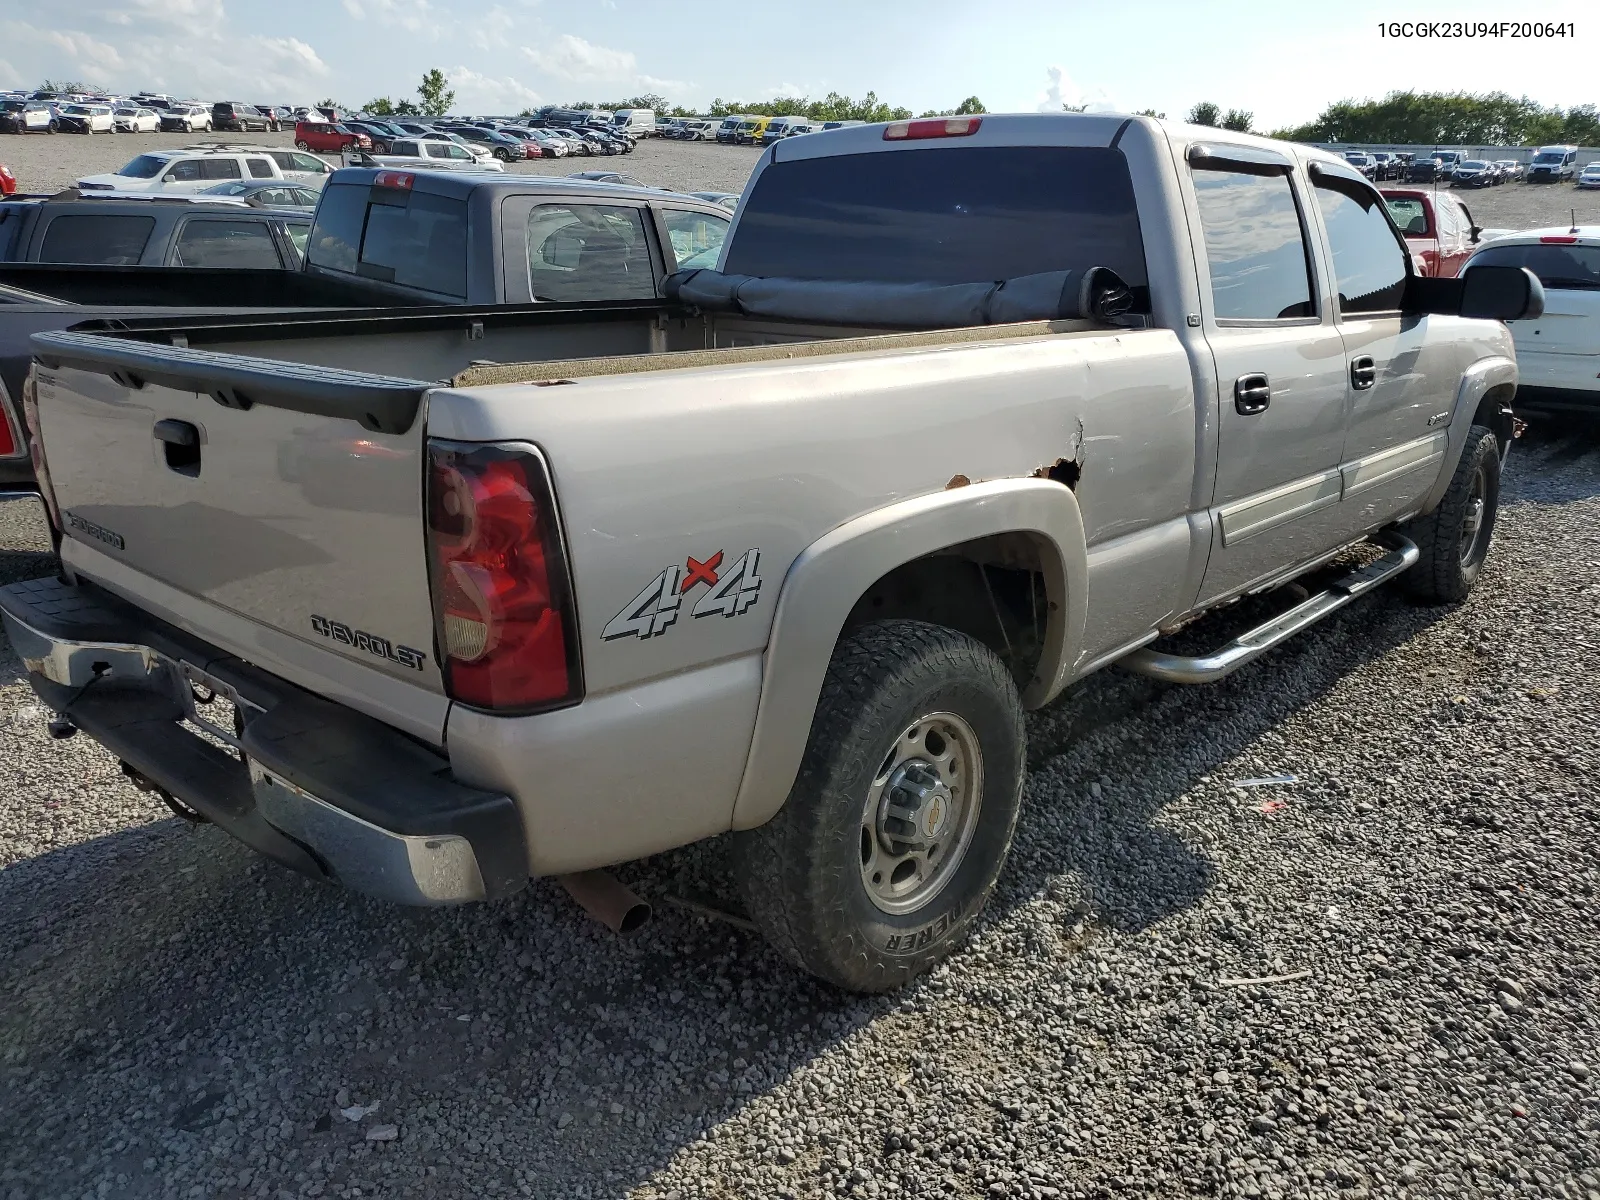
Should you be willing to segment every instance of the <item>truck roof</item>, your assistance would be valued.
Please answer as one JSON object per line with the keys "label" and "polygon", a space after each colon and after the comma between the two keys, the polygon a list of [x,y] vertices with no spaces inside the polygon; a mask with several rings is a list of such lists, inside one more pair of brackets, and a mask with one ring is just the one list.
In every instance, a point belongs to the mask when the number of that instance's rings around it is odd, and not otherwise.
{"label": "truck roof", "polygon": [[421,169],[348,167],[336,170],[328,177],[328,184],[376,184],[379,176],[410,176],[412,189],[464,200],[473,193],[485,189],[508,194],[529,194],[545,192],[552,194],[574,193],[594,197],[619,197],[660,200],[664,196],[671,196],[682,201],[684,207],[698,207],[726,218],[727,209],[699,199],[693,195],[664,189],[602,182],[576,177],[486,173]]}

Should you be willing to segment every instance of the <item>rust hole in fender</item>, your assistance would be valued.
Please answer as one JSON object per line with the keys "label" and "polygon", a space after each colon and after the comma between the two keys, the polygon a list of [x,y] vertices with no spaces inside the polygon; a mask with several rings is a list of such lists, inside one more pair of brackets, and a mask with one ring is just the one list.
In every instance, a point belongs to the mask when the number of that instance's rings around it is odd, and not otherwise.
{"label": "rust hole in fender", "polygon": [[1034,478],[1047,478],[1074,490],[1081,476],[1081,465],[1073,459],[1062,458],[1047,466],[1042,466],[1032,473]]}

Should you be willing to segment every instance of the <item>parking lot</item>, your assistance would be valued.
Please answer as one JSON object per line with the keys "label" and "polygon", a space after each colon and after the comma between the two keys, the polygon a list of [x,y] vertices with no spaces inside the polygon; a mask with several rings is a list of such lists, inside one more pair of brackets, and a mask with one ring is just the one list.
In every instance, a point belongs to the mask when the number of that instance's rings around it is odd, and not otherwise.
{"label": "parking lot", "polygon": [[[114,171],[140,153],[212,141],[232,140],[246,145],[293,146],[293,133],[225,135],[181,134],[55,135],[0,135],[0,160],[13,168],[20,191],[49,192],[71,186],[76,179],[91,174]],[[684,191],[709,190],[737,192],[742,189],[759,155],[760,149],[703,142],[675,142],[650,138],[642,140],[635,151],[626,155],[573,157],[513,163],[506,170],[521,173],[562,175],[583,170],[609,169],[627,172],[644,184]]]}
{"label": "parking lot", "polygon": [[[405,910],[321,886],[262,861],[212,828],[190,826],[125,781],[111,756],[85,736],[56,742],[10,648],[0,643],[0,1157],[0,1197],[530,1197],[725,1200],[731,1197],[1374,1196],[1600,1197],[1599,802],[1600,430],[1537,420],[1511,454],[1494,548],[1479,588],[1460,608],[1416,608],[1389,591],[1361,601],[1221,684],[1190,690],[1102,671],[1030,719],[1029,779],[1014,851],[979,933],[948,962],[898,995],[845,997],[793,969],[740,923],[704,914],[730,908],[720,841],[624,867],[619,874],[656,904],[656,920],[631,939],[612,938],[545,881],[502,903],[451,910]],[[756,156],[750,149],[645,141],[630,157],[529,164],[557,174],[605,164],[666,187],[738,189]],[[0,139],[25,189],[49,189],[178,137]],[[1466,197],[1480,225],[1524,226],[1600,217],[1600,196],[1511,184]],[[56,569],[35,504],[0,501],[0,583]]]}

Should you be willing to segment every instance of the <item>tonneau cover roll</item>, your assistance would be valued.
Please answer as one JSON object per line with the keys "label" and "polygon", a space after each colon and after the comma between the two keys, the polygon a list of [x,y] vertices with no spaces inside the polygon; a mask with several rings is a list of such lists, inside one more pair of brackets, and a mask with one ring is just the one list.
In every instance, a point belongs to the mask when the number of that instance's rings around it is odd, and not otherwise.
{"label": "tonneau cover roll", "polygon": [[1045,272],[991,282],[951,284],[815,280],[731,275],[707,269],[678,272],[665,282],[666,299],[710,311],[732,312],[754,317],[879,327],[950,328],[1041,320],[1090,319],[1109,322],[1130,312],[1134,293],[1116,273],[1105,266]]}

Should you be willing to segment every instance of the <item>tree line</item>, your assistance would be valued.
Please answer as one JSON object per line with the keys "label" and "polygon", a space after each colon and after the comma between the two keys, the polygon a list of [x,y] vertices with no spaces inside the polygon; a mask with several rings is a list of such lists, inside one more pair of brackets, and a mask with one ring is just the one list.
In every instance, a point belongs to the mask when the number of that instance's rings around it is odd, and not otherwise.
{"label": "tree line", "polygon": [[1273,131],[1269,136],[1299,142],[1465,145],[1533,145],[1569,143],[1584,146],[1600,146],[1600,113],[1592,103],[1567,109],[1543,106],[1525,96],[1516,98],[1500,91],[1485,94],[1393,91],[1380,100],[1344,100],[1330,105],[1312,122]]}

